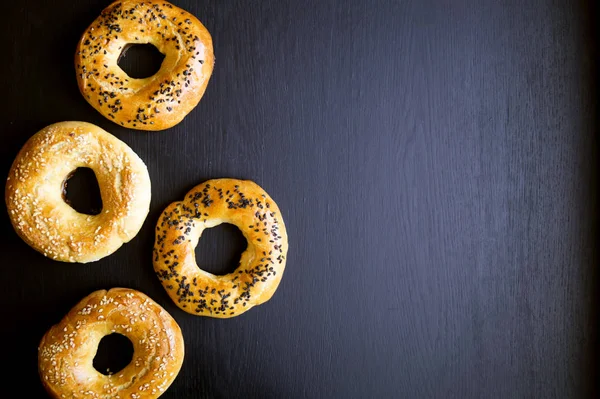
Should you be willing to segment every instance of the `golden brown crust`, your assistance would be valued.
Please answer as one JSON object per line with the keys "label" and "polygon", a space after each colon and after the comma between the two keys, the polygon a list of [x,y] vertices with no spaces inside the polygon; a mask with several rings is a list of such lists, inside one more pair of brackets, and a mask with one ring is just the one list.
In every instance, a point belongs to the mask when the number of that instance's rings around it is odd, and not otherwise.
{"label": "golden brown crust", "polygon": [[[97,126],[83,122],[59,122],[46,127],[31,137],[19,152],[12,165],[7,181],[5,192],[5,200],[11,222],[18,235],[35,250],[57,261],[86,263],[108,256],[138,234],[148,213],[151,195],[149,174],[144,163],[128,145]],[[93,216],[78,213],[62,199],[62,185],[69,174],[79,167],[88,167],[94,171],[99,184],[103,206],[102,213]]]}
{"label": "golden brown crust", "polygon": [[[195,16],[165,1],[159,0],[118,0],[107,7],[82,35],[76,50],[75,63],[79,89],[86,100],[105,117],[123,126],[133,129],[155,131],[167,129],[179,123],[198,104],[204,93],[213,70],[214,58],[211,34]],[[150,43],[166,56],[161,67],[155,75],[142,79],[130,78],[117,64],[121,51],[129,44],[139,44]]]}
{"label": "golden brown crust", "polygon": [[[278,206],[261,187],[252,181],[231,179],[213,179],[200,184],[187,193],[183,201],[170,204],[163,212],[157,223],[153,260],[155,272],[171,298],[181,309],[191,314],[221,318],[233,317],[269,300],[277,289],[285,268],[288,245],[286,229]],[[242,255],[237,270],[221,277],[199,269],[196,263],[194,249],[204,229],[216,226],[222,223],[230,223],[237,226],[248,241],[248,246]]]}
{"label": "golden brown crust", "polygon": [[[147,399],[159,397],[172,383],[181,369],[184,356],[184,343],[180,328],[174,319],[158,304],[141,292],[125,288],[114,288],[108,291],[100,290],[92,293],[83,299],[56,325],[49,329],[41,340],[38,350],[38,367],[41,380],[48,393],[54,398],[92,398],[97,399],[128,398]],[[100,341],[103,337],[113,333],[119,333],[129,338],[133,344],[134,352],[132,362],[122,370],[112,375],[101,374],[92,365]]]}

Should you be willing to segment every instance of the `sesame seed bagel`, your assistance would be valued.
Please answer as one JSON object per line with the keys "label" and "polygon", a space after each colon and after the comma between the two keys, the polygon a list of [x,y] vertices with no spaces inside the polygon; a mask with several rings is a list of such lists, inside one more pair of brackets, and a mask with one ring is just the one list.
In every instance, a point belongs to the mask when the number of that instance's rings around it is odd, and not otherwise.
{"label": "sesame seed bagel", "polygon": [[[54,398],[90,398],[99,399],[130,398],[145,399],[158,398],[173,383],[181,368],[184,357],[184,343],[181,331],[175,320],[159,305],[146,295],[136,290],[124,288],[113,288],[108,291],[100,290],[92,293],[83,299],[57,324],[48,330],[41,340],[38,350],[38,367],[40,378],[47,392]],[[117,333],[125,336],[132,342],[134,350],[132,361],[123,369],[111,375],[104,375],[94,368],[93,361],[102,338],[113,333]]]}
{"label": "sesame seed bagel", "polygon": [[[153,260],[155,272],[171,298],[181,309],[191,314],[219,318],[227,318],[239,315],[253,307],[269,300],[277,289],[285,269],[288,246],[286,229],[278,206],[261,187],[252,181],[231,179],[214,179],[199,185],[187,193],[183,201],[171,203],[163,212],[157,223]],[[238,227],[247,241],[247,249],[243,252],[237,269],[232,273],[219,277],[200,269],[196,263],[194,250],[204,229],[213,227],[222,223],[229,223]]]}
{"label": "sesame seed bagel", "polygon": [[[163,0],[118,0],[109,5],[82,35],[77,47],[75,61],[78,85],[83,96],[94,108],[107,118],[127,128],[152,131],[164,130],[181,122],[188,113],[197,106],[204,93],[213,70],[214,58],[211,35],[199,20],[193,15]],[[165,57],[159,71],[151,77],[140,79],[130,77],[116,64],[122,54],[131,44],[153,44]]]}
{"label": "sesame seed bagel", "polygon": [[[22,148],[13,162],[6,184],[5,199],[10,220],[17,234],[30,246],[46,256],[58,261],[83,263],[95,261],[109,255],[137,235],[148,213],[151,195],[149,174],[143,161],[123,142],[95,125],[83,122],[59,122],[46,127],[31,137]],[[63,200],[63,188],[71,173],[79,167],[86,167],[93,170],[99,185],[103,208],[98,215],[79,214]]]}

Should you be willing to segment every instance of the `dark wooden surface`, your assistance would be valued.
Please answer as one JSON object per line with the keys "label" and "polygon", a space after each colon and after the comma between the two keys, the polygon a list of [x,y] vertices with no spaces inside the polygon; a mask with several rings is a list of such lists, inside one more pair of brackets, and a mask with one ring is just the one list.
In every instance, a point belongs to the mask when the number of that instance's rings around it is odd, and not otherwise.
{"label": "dark wooden surface", "polygon": [[[4,210],[1,219],[2,286],[0,290],[4,371],[1,397],[45,397],[37,376],[36,347],[42,334],[84,296],[96,289],[124,286],[142,290],[166,308],[182,326],[187,350],[184,367],[164,398],[592,398],[597,336],[598,138],[597,48],[594,39],[592,2],[540,0],[283,1],[175,1],[201,19],[213,35],[217,62],[204,99],[182,124],[155,134],[123,129],[102,117],[85,102],[76,88],[73,54],[79,35],[108,1],[23,0],[5,3],[0,33],[2,90],[1,169],[4,176],[18,150],[31,135],[48,124],[66,119],[94,122],[128,143],[147,163],[153,184],[151,210],[140,235],[113,255],[94,264],[74,265],[53,262],[34,252],[15,235]],[[230,321],[193,317],[175,308],[152,271],[153,227],[162,209],[201,181],[218,177],[248,178],[262,185],[280,205],[289,232],[290,250],[283,280],[272,301]],[[210,270],[227,271],[244,246],[231,230],[218,229],[202,238],[199,258]]]}

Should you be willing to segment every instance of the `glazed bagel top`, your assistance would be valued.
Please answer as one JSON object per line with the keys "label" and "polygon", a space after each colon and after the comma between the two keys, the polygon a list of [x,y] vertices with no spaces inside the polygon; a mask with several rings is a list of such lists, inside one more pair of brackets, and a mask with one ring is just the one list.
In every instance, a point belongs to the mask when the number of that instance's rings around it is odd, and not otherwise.
{"label": "glazed bagel top", "polygon": [[[169,128],[180,122],[199,102],[204,93],[213,70],[214,58],[211,34],[195,16],[163,0],[120,0],[114,2],[102,11],[100,16],[92,23],[82,35],[76,50],[75,63],[79,89],[87,101],[104,116],[116,123],[132,129],[157,131]],[[117,64],[122,51],[130,44],[153,44],[165,57],[159,71],[151,77],[140,79],[130,78]]]}
{"label": "glazed bagel top", "polygon": [[[38,369],[41,380],[48,393],[54,398],[74,398],[105,399],[126,398],[147,399],[159,397],[176,378],[184,360],[184,343],[180,327],[168,312],[146,295],[139,291],[126,288],[114,288],[107,291],[103,290],[96,291],[84,298],[65,315],[62,320],[47,331],[41,340],[38,350]],[[94,368],[93,361],[102,338],[116,332],[129,338],[134,348],[133,359],[125,368],[111,375],[104,375]]]}
{"label": "glazed bagel top", "polygon": [[[46,256],[58,261],[83,263],[97,260],[112,253],[135,236],[141,228],[149,210],[151,191],[149,174],[144,163],[127,144],[95,125],[83,122],[60,122],[45,127],[30,138],[21,149],[13,162],[5,187],[5,200],[10,219],[17,234],[32,247]],[[63,200],[63,185],[68,176],[79,167],[87,167],[93,170],[99,185],[103,209],[99,215],[79,214]]]}

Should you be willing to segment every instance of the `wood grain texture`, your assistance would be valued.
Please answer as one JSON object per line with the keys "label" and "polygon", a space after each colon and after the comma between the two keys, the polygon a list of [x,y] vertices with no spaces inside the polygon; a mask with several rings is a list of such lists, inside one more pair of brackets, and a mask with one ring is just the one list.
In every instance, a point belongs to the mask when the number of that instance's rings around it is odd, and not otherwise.
{"label": "wood grain texture", "polygon": [[[0,217],[3,288],[0,292],[1,338],[11,367],[3,379],[25,383],[2,385],[5,397],[45,397],[36,372],[36,347],[44,332],[84,296],[98,289],[123,286],[142,290],[169,311],[180,324],[185,338],[186,356],[182,371],[163,398],[592,398],[597,337],[598,137],[597,45],[594,40],[592,1],[562,2],[547,0],[404,0],[329,0],[313,1],[269,0],[240,2],[173,0],[175,4],[195,14],[213,35],[216,63],[206,94],[196,109],[179,125],[165,132],[147,133],[119,128],[92,109],[78,92],[72,59],[79,35],[108,3],[103,0],[26,0],[5,4],[1,27],[3,110],[0,167],[5,176],[17,151],[32,134],[48,124],[66,119],[93,122],[128,143],[147,164],[153,184],[151,210],[140,235],[113,255],[91,265],[68,265],[47,260],[17,239],[4,212]],[[283,211],[290,242],[287,267],[281,285],[271,301],[229,321],[194,317],[177,310],[155,277],[151,261],[154,224],[165,206],[205,179],[232,177],[253,179],[271,195]],[[226,242],[214,239],[215,253],[223,253]]]}

